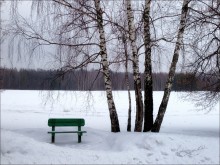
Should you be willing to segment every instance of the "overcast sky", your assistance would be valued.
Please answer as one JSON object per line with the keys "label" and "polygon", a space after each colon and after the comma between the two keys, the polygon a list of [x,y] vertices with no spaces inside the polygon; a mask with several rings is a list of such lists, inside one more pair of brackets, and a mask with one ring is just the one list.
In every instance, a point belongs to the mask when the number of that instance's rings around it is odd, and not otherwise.
{"label": "overcast sky", "polygon": [[[44,69],[53,68],[52,61],[48,54],[48,57],[36,56],[32,58],[31,59],[33,60],[30,60],[29,55],[23,55],[22,58],[17,57],[19,56],[14,55],[13,57],[9,57],[9,53],[8,48],[9,44],[8,42],[4,42],[1,46],[1,65],[2,67],[15,68],[33,68],[35,69],[40,68]],[[162,54],[160,64],[158,64],[157,58],[153,59],[154,63],[154,71],[168,71],[168,70],[170,63],[169,63],[171,59],[173,50],[171,50],[172,46],[167,46],[171,48],[163,52],[161,52]],[[5,23],[10,20],[10,3],[11,2],[7,1],[2,4],[1,14],[2,26],[4,29],[5,27]],[[19,7],[19,12],[22,16],[26,17],[29,16],[30,12],[31,1],[23,1]],[[140,69],[142,73],[145,69],[143,67],[144,63],[143,59],[140,59]]]}

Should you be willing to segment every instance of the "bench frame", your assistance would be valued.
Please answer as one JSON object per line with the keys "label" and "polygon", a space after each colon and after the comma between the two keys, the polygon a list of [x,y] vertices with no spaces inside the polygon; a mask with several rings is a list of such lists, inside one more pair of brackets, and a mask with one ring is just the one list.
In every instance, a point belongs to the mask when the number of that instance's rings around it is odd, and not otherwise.
{"label": "bench frame", "polygon": [[[55,134],[58,133],[77,133],[78,135],[78,143],[81,143],[81,137],[83,134],[84,133],[88,133],[85,131],[81,131],[81,127],[85,125],[85,120],[81,118],[50,118],[48,121],[48,126],[52,127],[52,131],[47,132],[50,134],[51,134],[51,142],[54,143],[55,141]],[[78,131],[55,131],[55,127],[68,127],[66,126],[78,127]]]}

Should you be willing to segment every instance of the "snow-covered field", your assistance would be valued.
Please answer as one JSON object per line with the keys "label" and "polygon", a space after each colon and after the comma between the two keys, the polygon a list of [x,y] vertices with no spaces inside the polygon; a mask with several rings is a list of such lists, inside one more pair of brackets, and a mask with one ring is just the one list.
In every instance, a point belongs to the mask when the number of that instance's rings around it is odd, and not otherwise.
{"label": "snow-covered field", "polygon": [[[90,93],[82,92],[60,92],[57,96],[55,92],[51,93],[44,91],[26,91],[6,90],[1,92],[1,164],[219,164],[219,105],[216,105],[211,112],[203,111],[198,111],[194,104],[188,101],[182,101],[181,98],[182,93],[173,92],[167,109],[160,133],[148,133],[126,132],[128,103],[127,98],[127,92],[123,91],[114,91],[114,97],[120,121],[121,133],[110,133],[110,121],[106,101],[105,93],[96,91]],[[49,118],[53,117],[74,118],[85,118],[86,125],[82,128],[88,132],[82,136],[82,143],[77,143],[77,134],[57,134],[55,144],[50,144],[51,136],[46,132],[52,129],[46,125]],[[163,92],[154,92],[154,100],[155,118]],[[134,93],[132,93],[132,129],[133,131],[135,112]],[[62,129],[73,129],[71,128],[59,128]]]}

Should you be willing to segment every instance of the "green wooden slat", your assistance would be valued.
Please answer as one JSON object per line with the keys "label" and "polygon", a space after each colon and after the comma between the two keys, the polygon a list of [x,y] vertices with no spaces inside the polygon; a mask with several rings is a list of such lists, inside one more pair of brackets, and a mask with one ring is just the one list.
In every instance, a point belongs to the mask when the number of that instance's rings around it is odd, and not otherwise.
{"label": "green wooden slat", "polygon": [[52,118],[48,120],[48,126],[84,126],[85,124],[85,120],[81,118]]}

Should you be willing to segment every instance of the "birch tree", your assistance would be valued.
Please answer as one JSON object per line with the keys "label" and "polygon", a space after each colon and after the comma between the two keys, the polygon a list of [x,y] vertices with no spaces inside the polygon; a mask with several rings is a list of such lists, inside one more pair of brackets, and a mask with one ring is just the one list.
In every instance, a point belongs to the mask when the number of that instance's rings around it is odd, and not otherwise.
{"label": "birch tree", "polygon": [[143,118],[143,103],[141,86],[141,82],[139,68],[139,60],[136,42],[136,30],[134,24],[134,14],[131,7],[131,0],[126,0],[125,5],[126,5],[127,13],[128,27],[129,39],[131,44],[132,56],[133,69],[134,85],[135,94],[136,108],[136,113],[135,126],[134,131],[139,132],[143,131],[142,130]]}
{"label": "birch tree", "polygon": [[129,68],[129,58],[128,47],[127,43],[128,45],[127,37],[126,33],[121,32],[123,33],[122,36],[122,43],[124,48],[125,62],[125,76],[126,86],[128,94],[128,116],[127,127],[127,131],[130,132],[131,130],[131,110],[132,112],[131,105],[131,94],[130,90],[129,75],[128,66]]}
{"label": "birch tree", "polygon": [[128,93],[128,99],[129,103],[128,110],[128,118],[127,127],[127,131],[130,132],[131,130],[131,96],[130,89],[129,80],[128,67],[129,57],[127,45],[127,39],[126,35],[123,35],[123,38],[122,38],[124,46],[125,58],[126,58],[125,63],[125,77],[126,85]]}
{"label": "birch tree", "polygon": [[112,87],[109,70],[109,65],[107,57],[107,52],[106,45],[105,34],[103,25],[103,21],[102,14],[103,12],[100,6],[100,0],[94,0],[96,11],[97,19],[97,23],[99,32],[100,44],[100,52],[102,65],[104,77],[105,86],[107,97],[107,101],[110,115],[111,123],[111,131],[114,132],[120,132],[120,130],[118,118],[117,114],[113,97],[112,92]]}
{"label": "birch tree", "polygon": [[144,37],[145,55],[145,61],[144,68],[145,66],[144,77],[144,130],[143,130],[144,132],[149,131],[151,130],[153,123],[153,86],[152,73],[151,54],[151,45],[150,26],[150,12],[151,0],[145,0],[145,7],[143,15],[144,29]]}
{"label": "birch tree", "polygon": [[173,82],[175,74],[176,68],[176,67],[178,60],[182,43],[183,39],[184,31],[186,27],[187,20],[188,6],[191,0],[183,0],[183,6],[182,4],[180,23],[179,28],[177,36],[177,39],[173,56],[167,80],[165,87],[163,96],[162,101],[160,105],[156,120],[155,121],[151,130],[153,132],[159,132],[160,130],[160,129],[168,103],[170,95]]}

